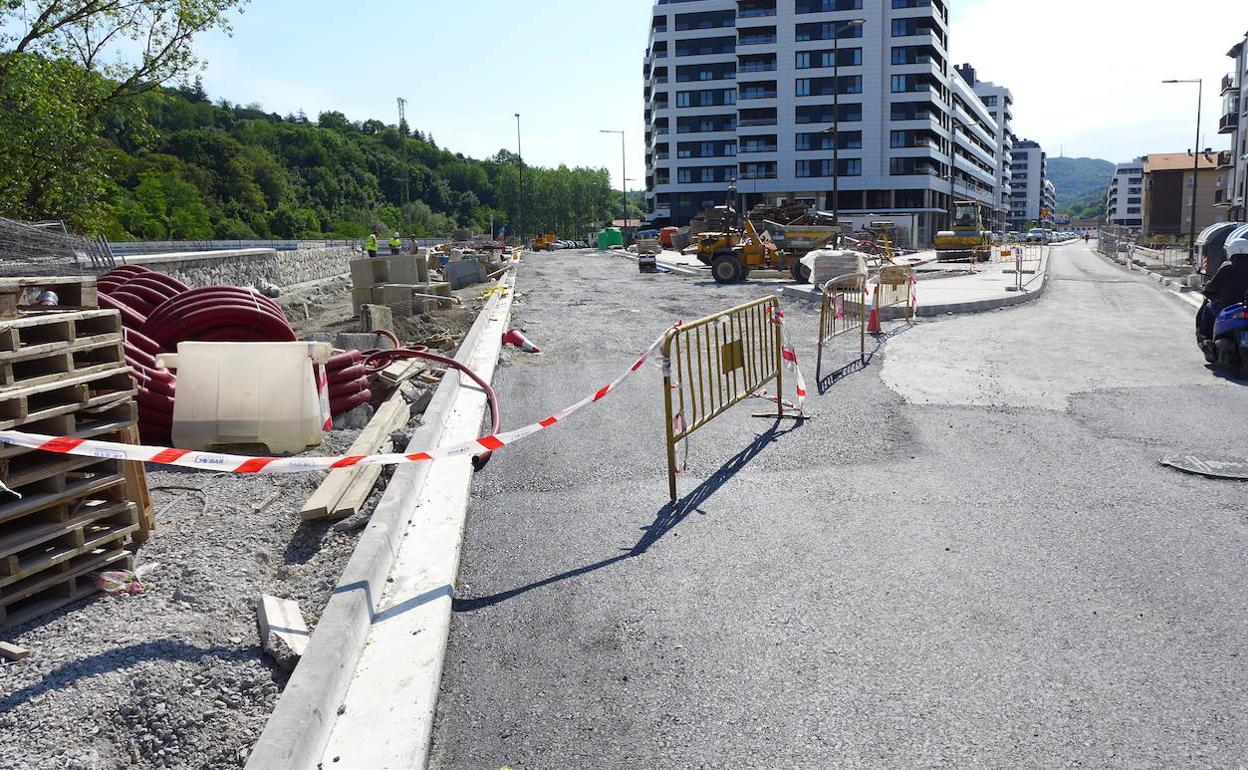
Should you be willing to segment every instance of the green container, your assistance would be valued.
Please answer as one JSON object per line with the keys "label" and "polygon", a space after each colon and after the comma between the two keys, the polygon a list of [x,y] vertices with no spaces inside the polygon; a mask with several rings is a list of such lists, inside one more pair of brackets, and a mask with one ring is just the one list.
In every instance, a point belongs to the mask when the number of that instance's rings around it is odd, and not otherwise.
{"label": "green container", "polygon": [[617,228],[611,227],[599,231],[597,238],[597,246],[599,250],[607,251],[613,246],[623,246],[624,241],[621,231]]}

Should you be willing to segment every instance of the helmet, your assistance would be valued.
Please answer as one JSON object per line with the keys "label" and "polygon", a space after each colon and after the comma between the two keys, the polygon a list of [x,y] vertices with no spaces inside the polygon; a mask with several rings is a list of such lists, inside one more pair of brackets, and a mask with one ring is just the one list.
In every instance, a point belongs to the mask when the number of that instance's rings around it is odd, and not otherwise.
{"label": "helmet", "polygon": [[41,306],[55,306],[59,305],[59,297],[54,291],[48,290],[43,290],[38,296],[35,301],[35,304]]}
{"label": "helmet", "polygon": [[1248,237],[1240,237],[1225,245],[1225,252],[1227,257],[1242,256],[1248,256]]}

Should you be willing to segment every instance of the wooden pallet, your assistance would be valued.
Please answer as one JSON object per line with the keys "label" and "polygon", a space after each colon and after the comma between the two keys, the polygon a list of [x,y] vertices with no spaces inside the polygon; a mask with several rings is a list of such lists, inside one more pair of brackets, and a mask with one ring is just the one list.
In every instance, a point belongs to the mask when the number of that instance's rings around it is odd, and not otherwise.
{"label": "wooden pallet", "polygon": [[74,506],[69,518],[62,522],[50,522],[18,528],[6,534],[0,534],[0,602],[7,596],[7,588],[24,579],[68,561],[81,554],[93,551],[105,544],[123,539],[139,528],[136,506],[129,502],[113,502],[84,499]]}
{"label": "wooden pallet", "polygon": [[128,367],[123,364],[118,367],[86,374],[74,374],[58,380],[31,386],[17,385],[0,391],[0,429],[7,429],[58,416],[132,400],[137,394],[137,387]]}
{"label": "wooden pallet", "polygon": [[135,568],[133,556],[121,547],[121,540],[116,540],[88,553],[84,553],[12,585],[0,600],[0,628],[12,627],[29,621],[98,592],[92,573],[107,570],[126,570]]}
{"label": "wooden pallet", "polygon": [[66,276],[64,277],[0,277],[0,319],[16,317],[21,311],[35,309],[23,305],[24,295],[30,290],[51,290],[58,294],[59,305],[47,310],[90,308],[98,308],[98,295],[95,276]]}
{"label": "wooden pallet", "polygon": [[57,352],[74,343],[111,338],[119,339],[122,333],[122,326],[119,312],[115,310],[89,310],[66,312],[28,312],[15,319],[3,321],[0,327],[0,359]]}

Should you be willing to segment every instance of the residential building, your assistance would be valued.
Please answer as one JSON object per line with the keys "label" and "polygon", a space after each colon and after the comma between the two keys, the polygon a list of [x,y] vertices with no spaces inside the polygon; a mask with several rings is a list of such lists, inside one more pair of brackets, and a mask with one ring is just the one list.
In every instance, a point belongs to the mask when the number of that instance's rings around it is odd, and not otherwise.
{"label": "residential building", "polygon": [[1143,223],[1144,197],[1144,178],[1145,158],[1141,157],[1127,163],[1118,164],[1109,186],[1107,196],[1106,220],[1108,224],[1132,228],[1140,228]]}
{"label": "residential building", "polygon": [[1198,171],[1194,171],[1194,160],[1190,152],[1151,154],[1144,159],[1144,177],[1145,199],[1142,228],[1145,234],[1152,236],[1179,236],[1187,234],[1192,230],[1192,217],[1191,202],[1194,180],[1198,180],[1196,191],[1195,231],[1199,232],[1209,225],[1227,220],[1229,209],[1215,205],[1218,200],[1225,197],[1225,171],[1218,168],[1221,162],[1228,160],[1219,153],[1206,151],[1200,154]]}
{"label": "residential building", "polygon": [[1224,174],[1224,198],[1215,204],[1227,208],[1228,221],[1248,221],[1248,33],[1244,39],[1235,45],[1227,54],[1234,62],[1232,72],[1222,79],[1223,106],[1219,122],[1219,133],[1231,134],[1231,147],[1222,170]]}
{"label": "residential building", "polygon": [[991,223],[993,231],[1008,230],[1011,207],[1012,152],[1015,140],[1012,128],[1012,114],[1013,96],[1009,89],[991,82],[978,80],[976,71],[970,64],[963,64],[956,69],[972,87],[990,113],[996,124],[996,154],[998,171],[997,192]]}
{"label": "residential building", "polygon": [[865,3],[860,0],[656,0],[644,65],[647,181],[645,198],[652,223],[684,225],[704,207],[726,204],[733,180],[743,207],[796,199],[826,211],[837,205],[841,217],[856,223],[885,218],[908,222],[912,242],[926,243],[947,224],[952,197],[970,197],[991,210],[997,200],[997,126],[978,96],[947,64],[948,9],[946,0],[897,0]]}
{"label": "residential building", "polygon": [[1029,139],[1024,139],[1015,143],[1011,153],[1010,228],[1016,230],[1023,230],[1031,221],[1051,225],[1056,206],[1056,188],[1047,175],[1047,155],[1039,144]]}

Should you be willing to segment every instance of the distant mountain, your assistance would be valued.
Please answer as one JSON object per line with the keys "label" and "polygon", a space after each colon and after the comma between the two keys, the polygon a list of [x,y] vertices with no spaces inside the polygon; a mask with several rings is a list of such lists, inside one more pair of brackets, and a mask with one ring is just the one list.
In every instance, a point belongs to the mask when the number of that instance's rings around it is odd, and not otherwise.
{"label": "distant mountain", "polygon": [[1111,162],[1092,157],[1049,157],[1048,162],[1048,175],[1057,187],[1057,206],[1065,210],[1067,203],[1085,200],[1089,197],[1103,195],[1109,186],[1115,166]]}

